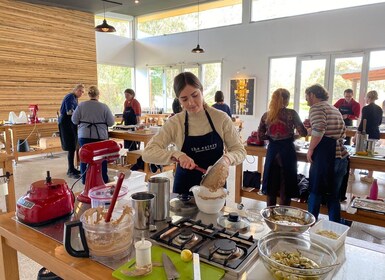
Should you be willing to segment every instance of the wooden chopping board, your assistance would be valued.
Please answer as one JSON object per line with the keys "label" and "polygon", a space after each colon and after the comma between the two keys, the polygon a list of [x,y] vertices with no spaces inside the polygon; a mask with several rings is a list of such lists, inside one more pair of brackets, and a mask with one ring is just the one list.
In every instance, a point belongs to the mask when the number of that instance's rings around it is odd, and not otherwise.
{"label": "wooden chopping board", "polygon": [[[179,279],[188,280],[193,280],[193,261],[187,262],[187,263],[181,260],[179,253],[170,250],[166,248],[160,246],[154,245],[151,250],[152,256],[152,261],[155,262],[162,263],[162,253],[166,253],[171,259],[180,275]],[[135,260],[134,258],[120,267],[112,273],[112,276],[118,279],[123,280],[139,279],[142,280],[167,280],[166,274],[163,266],[159,267],[153,267],[151,273],[145,276],[130,277],[125,275],[121,272],[122,269],[129,270],[135,270]],[[205,279],[216,280],[222,279],[225,273],[225,269],[218,268],[208,264],[204,263],[201,260],[200,264],[201,272],[201,279]]]}

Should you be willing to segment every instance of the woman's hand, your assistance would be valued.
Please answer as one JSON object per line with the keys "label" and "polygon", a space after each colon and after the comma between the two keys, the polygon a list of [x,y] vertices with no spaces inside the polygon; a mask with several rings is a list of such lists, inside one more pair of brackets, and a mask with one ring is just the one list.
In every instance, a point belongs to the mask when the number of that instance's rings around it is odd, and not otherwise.
{"label": "woman's hand", "polygon": [[183,155],[182,155],[178,158],[179,164],[182,168],[186,169],[190,169],[190,170],[194,169],[196,165],[193,159],[189,157],[185,154]]}

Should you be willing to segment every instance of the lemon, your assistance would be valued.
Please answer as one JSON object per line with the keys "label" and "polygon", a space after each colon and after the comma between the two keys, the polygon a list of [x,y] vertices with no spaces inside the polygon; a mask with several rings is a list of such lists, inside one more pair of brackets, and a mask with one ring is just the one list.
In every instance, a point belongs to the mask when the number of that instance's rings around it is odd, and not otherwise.
{"label": "lemon", "polygon": [[193,257],[193,255],[191,251],[187,249],[183,249],[185,250],[182,250],[180,254],[182,261],[187,262],[191,261]]}

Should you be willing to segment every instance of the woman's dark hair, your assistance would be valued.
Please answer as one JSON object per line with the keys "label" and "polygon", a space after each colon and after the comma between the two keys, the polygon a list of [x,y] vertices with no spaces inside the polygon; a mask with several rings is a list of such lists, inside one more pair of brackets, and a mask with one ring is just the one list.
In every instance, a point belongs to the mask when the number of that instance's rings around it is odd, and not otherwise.
{"label": "woman's dark hair", "polygon": [[224,95],[222,91],[216,91],[215,96],[215,102],[223,102],[224,100]]}
{"label": "woman's dark hair", "polygon": [[188,85],[198,89],[202,92],[203,92],[203,87],[200,81],[199,80],[193,73],[189,72],[182,72],[175,77],[173,86],[176,97],[179,98],[181,91]]}
{"label": "woman's dark hair", "polygon": [[124,93],[127,93],[133,96],[134,98],[135,96],[135,91],[129,88],[125,90]]}
{"label": "woman's dark hair", "polygon": [[328,93],[324,87],[319,84],[315,84],[311,86],[307,88],[306,88],[305,92],[308,96],[311,93],[313,93],[315,96],[317,98],[324,101],[328,100],[329,96]]}
{"label": "woman's dark hair", "polygon": [[174,114],[176,114],[182,111],[182,108],[178,98],[175,98],[172,104],[172,109]]}

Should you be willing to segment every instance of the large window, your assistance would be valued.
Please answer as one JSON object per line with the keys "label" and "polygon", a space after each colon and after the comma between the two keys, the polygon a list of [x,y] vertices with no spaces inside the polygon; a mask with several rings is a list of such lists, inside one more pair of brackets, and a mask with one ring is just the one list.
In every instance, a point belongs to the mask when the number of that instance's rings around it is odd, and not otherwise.
{"label": "large window", "polygon": [[272,19],[306,14],[338,9],[372,4],[385,2],[384,0],[252,0],[252,21],[259,21]]}
{"label": "large window", "polygon": [[211,106],[214,102],[215,91],[220,90],[221,80],[221,63],[208,63],[206,64],[191,66],[183,66],[179,65],[173,66],[169,66],[149,67],[148,71],[149,75],[150,103],[150,108],[143,108],[144,112],[151,111],[161,111],[171,113],[172,111],[172,103],[175,97],[175,94],[173,90],[173,80],[176,75],[183,71],[188,71],[193,73],[200,78],[204,89],[204,100]]}
{"label": "large window", "polygon": [[241,23],[242,21],[242,0],[222,0],[201,4],[199,7],[199,17],[198,14],[198,5],[194,6],[143,16],[138,17],[137,37],[142,38],[154,36],[158,36],[183,32],[197,30],[199,24],[199,29],[204,29]]}
{"label": "large window", "polygon": [[353,89],[354,97],[362,106],[366,105],[363,98],[368,90],[375,90],[379,93],[379,98],[376,102],[380,107],[385,99],[385,50],[381,51],[373,51],[353,52],[342,54],[306,55],[296,57],[282,58],[270,58],[269,91],[270,95],[277,87],[283,87],[289,90],[292,94],[291,102],[293,102],[293,107],[299,114],[302,119],[306,118],[308,113],[309,108],[305,99],[305,89],[314,83],[318,83],[324,86],[329,92],[329,103],[334,104],[338,99],[343,98],[343,93],[345,89],[349,88]]}
{"label": "large window", "polygon": [[368,90],[366,91],[373,90],[377,90],[379,99],[375,101],[378,106],[383,106],[383,102],[385,102],[385,51],[374,51],[370,53],[370,60],[368,78]]}
{"label": "large window", "polygon": [[[123,106],[125,98],[124,93],[125,88],[134,88],[133,77],[134,77],[133,73],[134,69],[129,67],[116,66],[100,64],[98,66],[98,87],[100,91],[100,101],[107,104],[111,110],[115,114],[123,112]],[[136,97],[140,102],[140,97],[136,96]]]}

